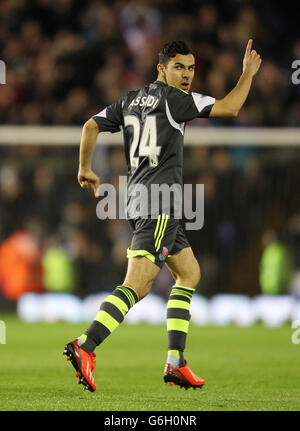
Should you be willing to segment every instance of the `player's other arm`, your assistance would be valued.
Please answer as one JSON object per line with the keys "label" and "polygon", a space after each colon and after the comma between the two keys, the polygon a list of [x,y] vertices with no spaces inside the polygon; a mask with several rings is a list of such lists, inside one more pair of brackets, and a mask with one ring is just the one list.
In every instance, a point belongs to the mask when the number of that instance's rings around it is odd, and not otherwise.
{"label": "player's other arm", "polygon": [[231,117],[236,117],[243,105],[248,95],[251,85],[253,77],[258,70],[262,61],[259,54],[254,50],[251,51],[252,41],[254,40],[250,39],[247,45],[243,61],[243,72],[237,84],[231,92],[227,94],[224,98],[220,100],[216,100],[210,112],[210,117],[218,117],[222,118]]}
{"label": "player's other arm", "polygon": [[80,145],[79,164],[79,169],[77,178],[79,183],[82,188],[86,189],[91,188],[94,192],[95,197],[98,197],[97,192],[100,182],[99,178],[92,170],[92,158],[98,135],[100,131],[96,121],[91,117],[84,125],[83,127]]}

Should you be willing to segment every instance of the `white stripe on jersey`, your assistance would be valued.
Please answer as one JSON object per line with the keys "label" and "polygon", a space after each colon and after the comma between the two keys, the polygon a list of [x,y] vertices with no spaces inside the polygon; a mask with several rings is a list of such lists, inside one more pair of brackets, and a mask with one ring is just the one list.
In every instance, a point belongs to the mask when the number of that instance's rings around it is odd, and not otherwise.
{"label": "white stripe on jersey", "polygon": [[215,103],[215,98],[209,96],[205,96],[199,93],[192,92],[191,94],[193,98],[195,104],[199,112],[200,113],[206,106],[211,105]]}
{"label": "white stripe on jersey", "polygon": [[173,118],[170,112],[168,104],[166,99],[166,113],[168,120],[172,127],[179,130],[180,131],[183,136],[184,134],[184,123],[178,124]]}
{"label": "white stripe on jersey", "polygon": [[107,108],[104,109],[97,114],[95,115],[97,116],[105,118],[107,118]]}

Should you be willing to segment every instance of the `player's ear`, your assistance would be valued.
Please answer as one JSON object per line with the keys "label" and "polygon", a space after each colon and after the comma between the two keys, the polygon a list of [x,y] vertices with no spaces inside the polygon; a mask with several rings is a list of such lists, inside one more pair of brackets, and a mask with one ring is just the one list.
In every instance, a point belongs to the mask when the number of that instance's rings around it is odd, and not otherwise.
{"label": "player's ear", "polygon": [[164,78],[166,81],[166,69],[164,65],[162,64],[158,64],[157,66],[157,70],[160,76]]}
{"label": "player's ear", "polygon": [[165,67],[164,69],[164,65],[160,64],[157,64],[157,69],[158,73],[163,74],[164,72]]}

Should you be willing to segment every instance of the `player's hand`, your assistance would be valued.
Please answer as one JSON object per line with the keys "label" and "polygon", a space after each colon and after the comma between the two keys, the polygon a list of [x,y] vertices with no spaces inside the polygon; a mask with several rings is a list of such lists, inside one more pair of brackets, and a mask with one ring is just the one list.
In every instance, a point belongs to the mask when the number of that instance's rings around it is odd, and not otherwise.
{"label": "player's hand", "polygon": [[98,188],[100,184],[100,180],[98,176],[90,169],[87,169],[79,168],[78,177],[78,181],[80,185],[83,189],[92,189],[96,198],[99,197],[98,190]]}
{"label": "player's hand", "polygon": [[252,39],[249,39],[246,49],[243,61],[243,72],[246,72],[250,74],[250,76],[254,76],[258,70],[260,66],[262,61],[259,54],[254,50],[251,51],[251,49],[253,41]]}

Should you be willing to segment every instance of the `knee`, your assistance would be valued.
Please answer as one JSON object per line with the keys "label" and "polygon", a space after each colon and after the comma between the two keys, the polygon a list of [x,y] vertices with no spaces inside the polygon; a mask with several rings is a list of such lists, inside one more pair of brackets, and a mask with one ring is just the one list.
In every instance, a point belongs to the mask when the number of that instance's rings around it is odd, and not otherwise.
{"label": "knee", "polygon": [[195,259],[193,263],[187,268],[186,269],[185,273],[175,278],[176,284],[188,287],[195,289],[200,281],[201,277],[201,274],[200,267],[196,259]]}
{"label": "knee", "polygon": [[141,285],[137,283],[128,281],[125,279],[123,284],[126,286],[130,287],[137,293],[139,300],[143,299],[150,291],[152,286],[153,281],[152,280],[147,283],[146,283],[143,285]]}
{"label": "knee", "polygon": [[157,275],[160,269],[145,257],[138,256],[134,258],[130,258],[126,276],[125,275],[124,285],[130,287],[135,290],[138,295],[139,299],[143,298],[148,294]]}

